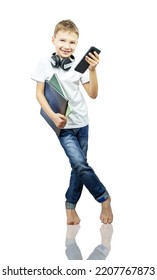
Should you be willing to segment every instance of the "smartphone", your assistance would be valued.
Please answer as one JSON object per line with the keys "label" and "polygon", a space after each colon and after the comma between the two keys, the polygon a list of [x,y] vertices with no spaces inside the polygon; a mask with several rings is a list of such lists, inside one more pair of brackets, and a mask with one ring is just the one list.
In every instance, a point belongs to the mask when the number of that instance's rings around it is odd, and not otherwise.
{"label": "smartphone", "polygon": [[101,52],[98,48],[97,48],[93,46],[91,47],[90,47],[88,51],[87,51],[83,57],[74,69],[74,70],[78,72],[83,73],[86,71],[89,66],[89,63],[85,60],[85,56],[89,54],[89,52],[93,53],[93,55],[95,50],[98,54]]}

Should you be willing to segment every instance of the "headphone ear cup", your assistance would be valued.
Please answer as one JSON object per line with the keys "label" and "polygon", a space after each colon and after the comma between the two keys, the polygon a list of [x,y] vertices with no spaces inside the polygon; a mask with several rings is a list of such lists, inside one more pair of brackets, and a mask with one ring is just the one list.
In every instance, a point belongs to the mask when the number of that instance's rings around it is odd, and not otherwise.
{"label": "headphone ear cup", "polygon": [[71,65],[71,62],[69,58],[65,58],[61,60],[60,67],[64,70],[69,70],[71,67],[70,63]]}
{"label": "headphone ear cup", "polygon": [[66,71],[70,69],[75,59],[74,56],[69,57],[71,58],[65,58],[60,61],[60,67],[64,70]]}
{"label": "headphone ear cup", "polygon": [[54,67],[59,68],[61,63],[60,58],[59,56],[54,53],[51,57],[51,62]]}

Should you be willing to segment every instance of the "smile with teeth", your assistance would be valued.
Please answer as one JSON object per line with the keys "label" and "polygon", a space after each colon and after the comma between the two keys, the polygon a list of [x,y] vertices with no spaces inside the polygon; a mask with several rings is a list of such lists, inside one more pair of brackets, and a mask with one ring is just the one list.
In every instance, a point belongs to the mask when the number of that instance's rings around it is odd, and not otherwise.
{"label": "smile with teeth", "polygon": [[65,54],[70,54],[72,52],[64,50],[63,50],[61,51]]}

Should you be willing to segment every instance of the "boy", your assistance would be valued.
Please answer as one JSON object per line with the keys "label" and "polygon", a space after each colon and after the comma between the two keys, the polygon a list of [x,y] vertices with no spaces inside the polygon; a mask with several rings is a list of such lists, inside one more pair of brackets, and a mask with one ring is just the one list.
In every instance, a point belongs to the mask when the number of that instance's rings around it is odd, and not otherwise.
{"label": "boy", "polygon": [[[101,203],[101,210],[100,219],[103,224],[112,223],[113,217],[110,202],[110,197],[104,185],[102,184],[92,168],[88,165],[87,160],[88,136],[88,114],[85,100],[79,88],[81,82],[85,90],[90,97],[95,99],[98,94],[98,84],[96,71],[96,67],[99,62],[99,56],[95,51],[94,54],[90,53],[86,56],[86,60],[89,64],[88,70],[83,75],[74,70],[74,57],[73,55],[77,45],[79,36],[79,31],[75,24],[70,20],[63,20],[56,25],[52,39],[52,42],[55,48],[55,53],[52,54],[52,57],[41,59],[32,77],[37,83],[36,90],[36,96],[38,101],[43,109],[61,131],[58,138],[65,152],[69,159],[72,168],[69,186],[66,192],[66,204],[67,224],[79,224],[80,220],[75,209],[77,203],[80,197],[84,185],[98,202]],[[53,112],[48,103],[44,95],[44,82],[52,77],[53,73],[57,74],[62,85],[66,92],[69,103],[72,108],[72,112],[67,118],[61,114]]]}

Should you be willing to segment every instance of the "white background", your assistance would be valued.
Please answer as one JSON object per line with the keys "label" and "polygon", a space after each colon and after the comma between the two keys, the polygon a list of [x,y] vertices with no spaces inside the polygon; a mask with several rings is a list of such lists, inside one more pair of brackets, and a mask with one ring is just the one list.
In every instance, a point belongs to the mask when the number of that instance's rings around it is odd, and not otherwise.
{"label": "white background", "polygon": [[[114,231],[111,243],[112,247],[110,254],[105,262],[96,262],[97,266],[125,266],[154,266],[157,258],[156,226],[157,150],[157,19],[157,1],[136,0],[74,1],[70,0],[64,1],[37,0],[27,1],[5,1],[0,3],[0,35],[1,39],[0,48],[0,77],[1,81],[0,98],[0,161],[1,167],[0,186],[1,190],[0,201],[0,213],[1,219],[0,242],[1,268],[9,265],[13,267],[26,266],[32,267],[61,265],[74,266],[85,265],[86,258],[101,241],[99,229],[101,225],[99,220],[100,206],[85,189],[78,205],[78,212],[81,218],[81,228],[77,237],[77,241],[85,261],[72,263],[65,256],[66,219],[64,205],[64,194],[68,185],[70,166],[54,134],[42,119],[39,113],[40,108],[35,97],[35,84],[30,78],[36,64],[42,56],[49,56],[54,51],[51,41],[55,24],[60,20],[69,18],[74,21],[79,28],[80,32],[79,44],[75,56],[78,61],[91,44],[101,49],[101,61],[98,67],[99,87],[99,97],[95,100],[86,99],[89,107],[90,125],[89,151],[88,158],[90,163],[111,194],[114,217],[113,227]],[[88,266],[94,269],[95,263],[88,261]]]}

